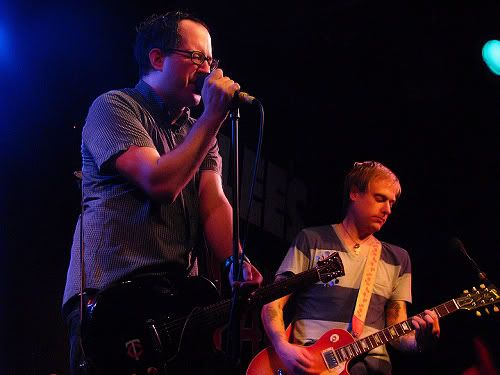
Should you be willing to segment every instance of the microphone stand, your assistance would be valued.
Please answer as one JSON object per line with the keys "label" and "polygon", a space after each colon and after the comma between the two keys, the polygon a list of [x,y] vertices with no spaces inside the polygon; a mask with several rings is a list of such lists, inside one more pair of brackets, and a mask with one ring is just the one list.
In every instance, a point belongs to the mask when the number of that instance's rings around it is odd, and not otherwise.
{"label": "microphone stand", "polygon": [[468,253],[465,248],[465,247],[461,241],[457,238],[455,238],[454,241],[457,245],[460,251],[469,262],[476,271],[478,275],[479,280],[487,285],[491,284],[485,272],[482,271],[479,266],[475,261]]}
{"label": "microphone stand", "polygon": [[[232,195],[233,209],[233,281],[241,281],[241,276],[239,270],[240,265],[239,258],[239,245],[240,241],[239,228],[239,204],[240,200],[239,181],[239,146],[238,123],[240,116],[237,100],[234,100],[233,108],[230,111],[232,134],[231,142],[233,175],[232,182],[233,191]],[[229,320],[229,328],[227,342],[227,347],[232,367],[237,371],[240,365],[240,319],[239,292],[238,288],[233,288],[232,293],[231,312]]]}

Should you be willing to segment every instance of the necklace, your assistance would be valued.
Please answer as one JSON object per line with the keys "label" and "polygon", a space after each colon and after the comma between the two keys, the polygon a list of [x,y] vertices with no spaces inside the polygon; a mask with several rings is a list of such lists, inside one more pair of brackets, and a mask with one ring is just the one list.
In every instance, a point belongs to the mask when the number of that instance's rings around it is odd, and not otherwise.
{"label": "necklace", "polygon": [[347,230],[343,222],[341,222],[341,225],[343,230],[354,244],[353,247],[354,251],[356,255],[359,255],[361,245],[371,238],[370,237],[370,236],[360,242],[354,240],[353,238]]}

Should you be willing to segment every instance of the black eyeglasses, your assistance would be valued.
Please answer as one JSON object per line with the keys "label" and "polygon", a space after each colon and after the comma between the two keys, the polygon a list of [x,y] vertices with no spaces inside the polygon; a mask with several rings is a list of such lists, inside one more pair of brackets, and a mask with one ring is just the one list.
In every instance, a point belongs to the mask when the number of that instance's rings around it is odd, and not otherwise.
{"label": "black eyeglasses", "polygon": [[210,58],[206,57],[201,51],[191,50],[184,50],[172,48],[170,48],[165,51],[167,52],[171,51],[175,53],[181,54],[187,56],[191,58],[191,60],[195,65],[200,66],[206,61],[208,62],[211,71],[215,70],[218,66],[219,61],[218,59]]}

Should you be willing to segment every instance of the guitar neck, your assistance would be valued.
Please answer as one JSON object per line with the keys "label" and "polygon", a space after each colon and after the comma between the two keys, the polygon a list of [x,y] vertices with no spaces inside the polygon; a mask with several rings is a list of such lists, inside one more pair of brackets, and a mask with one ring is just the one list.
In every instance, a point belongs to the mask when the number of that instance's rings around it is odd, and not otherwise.
{"label": "guitar neck", "polygon": [[[251,293],[245,300],[245,304],[249,306],[261,306],[298,290],[300,288],[310,285],[315,282],[319,281],[319,274],[316,268],[300,273],[290,278],[285,279],[260,288]],[[192,318],[200,321],[195,323],[202,323],[214,327],[220,326],[228,321],[229,317],[232,300],[228,299],[215,304],[203,308]]]}
{"label": "guitar neck", "polygon": [[[217,303],[202,307],[196,308],[186,317],[172,321],[160,321],[158,326],[160,333],[165,333],[169,331],[179,331],[183,329],[194,330],[198,327],[211,328],[219,327],[229,321],[232,299],[227,299]],[[282,280],[256,290],[248,296],[245,302],[249,305],[262,305],[289,294],[304,286],[309,285],[320,280],[318,270],[314,268],[313,269],[300,273],[290,278]]]}
{"label": "guitar neck", "polygon": [[312,284],[320,280],[318,269],[314,268],[298,274],[292,277],[275,282],[269,285],[256,290],[248,297],[247,302],[248,304],[260,306],[287,295],[301,288]]}
{"label": "guitar neck", "polygon": [[[404,321],[388,327],[366,337],[355,341],[347,345],[334,350],[336,356],[341,362],[346,361],[358,356],[386,343],[396,339],[414,330],[414,328],[411,322],[411,318]],[[453,299],[431,309],[436,313],[439,318],[446,316],[460,309],[455,299]],[[416,316],[422,317],[425,315],[424,311]]]}

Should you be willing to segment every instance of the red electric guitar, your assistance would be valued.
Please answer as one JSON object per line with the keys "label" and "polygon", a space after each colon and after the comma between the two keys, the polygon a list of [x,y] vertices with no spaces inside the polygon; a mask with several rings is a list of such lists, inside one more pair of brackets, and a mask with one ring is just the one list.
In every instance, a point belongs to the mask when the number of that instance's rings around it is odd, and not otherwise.
{"label": "red electric guitar", "polygon": [[[390,341],[400,337],[414,330],[411,318],[386,328],[364,338],[355,340],[348,331],[340,329],[333,329],[326,332],[315,344],[306,347],[317,359],[315,363],[315,370],[318,375],[348,375],[347,367],[350,360]],[[481,285],[479,289],[473,288],[471,292],[466,291],[459,297],[432,308],[440,318],[459,310],[475,310],[498,302],[500,298],[497,288],[492,285],[488,287]],[[246,375],[278,375],[286,374],[284,367],[273,348],[269,347],[258,353],[250,363]],[[494,306],[493,310],[498,313],[498,307]],[[417,315],[423,317],[424,312]]]}

